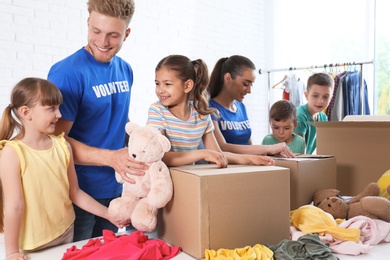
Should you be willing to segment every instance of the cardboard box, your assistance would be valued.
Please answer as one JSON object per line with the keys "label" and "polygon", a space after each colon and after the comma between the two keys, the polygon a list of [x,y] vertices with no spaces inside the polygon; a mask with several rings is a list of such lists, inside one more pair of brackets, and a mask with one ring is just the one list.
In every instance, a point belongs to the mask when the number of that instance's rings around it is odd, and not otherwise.
{"label": "cardboard box", "polygon": [[305,205],[309,205],[312,201],[313,197],[316,192],[324,189],[335,188],[337,187],[336,158],[330,155],[326,156],[299,155],[297,158],[274,158],[277,166],[285,167],[290,169],[290,209],[293,210]]}
{"label": "cardboard box", "polygon": [[317,154],[331,154],[336,156],[337,162],[337,187],[340,191],[341,195],[352,196],[361,192],[369,182],[377,182],[384,172],[390,169],[389,155],[390,149],[390,116],[347,116],[344,121],[338,122],[319,122],[315,123],[317,130]]}
{"label": "cardboard box", "polygon": [[222,248],[231,249],[265,243],[276,244],[289,237],[290,185],[289,169],[275,166],[231,166],[223,169],[217,168],[213,165],[192,165],[170,169],[174,187],[174,194],[172,200],[159,212],[158,227],[158,236],[165,241],[176,246],[180,246],[185,253],[199,259],[204,257],[205,249],[212,249],[217,250]]}

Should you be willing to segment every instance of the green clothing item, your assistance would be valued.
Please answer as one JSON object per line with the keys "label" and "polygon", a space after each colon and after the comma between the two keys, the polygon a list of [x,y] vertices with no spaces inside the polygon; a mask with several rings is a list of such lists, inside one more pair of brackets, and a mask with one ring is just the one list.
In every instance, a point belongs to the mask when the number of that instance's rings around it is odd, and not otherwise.
{"label": "green clothing item", "polygon": [[[298,125],[294,132],[301,135],[305,137],[306,147],[306,154],[312,154],[316,149],[316,127],[313,125],[308,123],[310,122],[314,122],[314,121],[308,110],[307,105],[307,104],[300,106],[297,108],[298,120]],[[319,122],[326,122],[329,120],[324,112],[320,112],[318,115],[317,120]]]}
{"label": "green clothing item", "polygon": [[[293,134],[294,138],[293,140],[288,146],[293,153],[300,154],[304,154],[305,152],[305,139],[302,137],[294,133]],[[274,136],[273,134],[267,134],[269,135],[265,136],[262,142],[262,145],[269,145],[278,144],[279,142]]]}
{"label": "green clothing item", "polygon": [[318,260],[338,260],[339,258],[333,254],[330,248],[321,241],[318,234],[311,234],[309,233],[298,238],[298,240],[283,240],[276,245],[263,244],[274,252],[274,259],[293,260],[315,259]]}

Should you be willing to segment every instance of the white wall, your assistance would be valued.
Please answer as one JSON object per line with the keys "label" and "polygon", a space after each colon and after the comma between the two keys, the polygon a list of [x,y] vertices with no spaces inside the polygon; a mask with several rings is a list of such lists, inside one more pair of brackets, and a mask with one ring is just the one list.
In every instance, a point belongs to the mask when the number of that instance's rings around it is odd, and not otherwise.
{"label": "white wall", "polygon": [[[168,54],[184,54],[192,59],[203,58],[211,70],[218,58],[238,54],[245,55],[252,59],[258,68],[263,68],[265,63],[265,28],[266,0],[167,0],[163,1],[153,0],[136,0],[136,12],[130,25],[132,31],[119,54],[132,65],[135,77],[130,108],[130,117],[132,121],[142,124],[146,123],[148,106],[157,99],[154,93],[154,68],[159,60]],[[87,19],[86,0],[0,0],[0,71],[0,112],[9,104],[10,90],[16,82],[25,77],[33,76],[46,78],[48,70],[53,63],[74,52],[86,44],[87,34]],[[268,128],[267,93],[266,78],[259,74],[250,95],[245,100],[253,130],[253,143],[260,143]]]}

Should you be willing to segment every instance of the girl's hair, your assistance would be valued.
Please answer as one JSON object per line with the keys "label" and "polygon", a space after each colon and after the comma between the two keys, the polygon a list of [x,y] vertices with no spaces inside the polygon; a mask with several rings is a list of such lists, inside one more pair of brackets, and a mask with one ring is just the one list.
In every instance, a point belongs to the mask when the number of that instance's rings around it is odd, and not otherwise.
{"label": "girl's hair", "polygon": [[291,119],[294,124],[297,123],[297,111],[295,106],[291,101],[285,100],[279,100],[272,105],[269,112],[269,117],[270,121],[272,119],[278,122],[282,121],[283,120]]}
{"label": "girl's hair", "polygon": [[88,12],[90,13],[93,11],[109,16],[118,18],[126,22],[127,27],[128,26],[133,16],[135,9],[135,5],[134,0],[89,0],[88,3]]}
{"label": "girl's hair", "polygon": [[238,55],[234,55],[229,57],[219,59],[215,65],[210,77],[209,85],[207,90],[211,98],[216,97],[221,91],[223,87],[224,79],[224,75],[229,72],[233,80],[238,76],[242,75],[245,69],[250,69],[255,70],[256,68],[253,62],[249,58],[242,56]]}
{"label": "girl's hair", "polygon": [[198,113],[202,115],[207,115],[215,112],[216,111],[208,106],[208,101],[209,97],[206,89],[209,81],[208,70],[206,63],[203,60],[199,59],[191,61],[188,57],[181,55],[169,55],[161,60],[157,65],[155,70],[156,72],[162,68],[162,67],[166,67],[167,69],[175,71],[175,75],[184,82],[188,80],[194,80],[194,87],[189,96],[189,99],[193,100],[193,104]]}
{"label": "girl's hair", "polygon": [[[4,110],[0,123],[0,140],[10,140],[16,130],[17,134],[15,138],[20,138],[24,136],[24,128],[18,116],[17,109],[23,106],[32,107],[39,103],[44,106],[60,105],[62,102],[62,95],[59,89],[54,84],[49,81],[44,79],[30,77],[32,78],[26,78],[17,83],[13,89],[11,95],[11,102]],[[14,118],[13,114],[15,115],[17,119]]]}

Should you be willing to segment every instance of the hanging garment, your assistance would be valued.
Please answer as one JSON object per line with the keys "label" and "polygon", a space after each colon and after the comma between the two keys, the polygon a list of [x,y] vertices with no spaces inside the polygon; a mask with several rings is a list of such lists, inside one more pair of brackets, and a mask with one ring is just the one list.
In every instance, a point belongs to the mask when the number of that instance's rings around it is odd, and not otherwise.
{"label": "hanging garment", "polygon": [[[289,76],[283,85],[285,86],[285,89],[283,93],[283,99],[288,100],[289,100],[297,107],[298,107],[304,104],[304,98],[305,86],[304,82],[299,79],[301,78],[297,78],[295,74]],[[285,97],[285,93],[284,92],[288,93],[288,98]]]}
{"label": "hanging garment", "polygon": [[346,74],[347,72],[345,71],[338,74],[334,77],[334,85],[333,94],[330,102],[328,106],[327,111],[328,120],[331,121],[332,121],[332,111],[334,106],[335,100],[339,85],[340,78]]}
{"label": "hanging garment", "polygon": [[[348,73],[345,78],[343,85],[344,109],[344,116],[349,115],[361,115],[359,114],[369,115],[370,111],[368,101],[367,86],[365,80],[363,82],[364,86],[361,87],[361,82],[360,77],[361,73],[358,71],[354,71]],[[363,97],[361,97],[361,88],[363,87],[364,89]],[[363,103],[362,105],[361,99],[363,99]],[[363,110],[362,108],[363,105]]]}
{"label": "hanging garment", "polygon": [[290,100],[290,93],[285,90],[287,89],[284,89],[283,92],[283,100]]}

